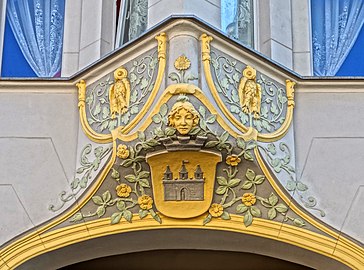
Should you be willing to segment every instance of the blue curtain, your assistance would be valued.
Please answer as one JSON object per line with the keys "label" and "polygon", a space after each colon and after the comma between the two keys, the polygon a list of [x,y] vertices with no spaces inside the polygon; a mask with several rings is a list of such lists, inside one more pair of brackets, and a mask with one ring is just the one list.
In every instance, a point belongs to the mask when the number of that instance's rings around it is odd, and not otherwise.
{"label": "blue curtain", "polygon": [[7,5],[7,18],[13,33],[22,53],[32,69],[38,77],[53,77],[60,73],[62,55],[63,35],[64,13],[65,0],[8,0]]}
{"label": "blue curtain", "polygon": [[364,1],[360,0],[311,0],[312,19],[313,39],[313,47],[314,75],[321,76],[333,76],[337,73],[353,46],[359,34],[364,22]]}

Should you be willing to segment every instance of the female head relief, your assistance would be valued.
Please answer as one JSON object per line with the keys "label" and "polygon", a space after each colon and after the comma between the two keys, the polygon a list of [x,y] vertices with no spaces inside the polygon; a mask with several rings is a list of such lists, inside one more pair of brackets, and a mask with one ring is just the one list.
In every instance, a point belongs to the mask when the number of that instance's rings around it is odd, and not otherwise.
{"label": "female head relief", "polygon": [[171,110],[168,115],[168,125],[177,129],[178,132],[182,135],[186,135],[190,132],[192,128],[198,125],[199,119],[199,115],[197,111],[192,104],[188,101],[188,97],[184,96],[180,96],[177,101],[173,106]]}

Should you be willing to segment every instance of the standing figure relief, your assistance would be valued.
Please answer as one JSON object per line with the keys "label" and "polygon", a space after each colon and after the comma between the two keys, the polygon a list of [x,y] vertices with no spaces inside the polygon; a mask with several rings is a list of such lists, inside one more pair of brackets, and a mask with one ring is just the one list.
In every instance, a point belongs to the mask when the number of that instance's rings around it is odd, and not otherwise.
{"label": "standing figure relief", "polygon": [[240,81],[238,90],[240,102],[241,107],[243,112],[247,114],[253,114],[254,119],[260,119],[261,93],[261,87],[256,81],[256,70],[248,65],[243,71],[243,76]]}
{"label": "standing figure relief", "polygon": [[111,118],[114,119],[116,114],[122,115],[127,112],[129,106],[130,96],[130,83],[128,77],[128,73],[126,69],[122,67],[119,68],[114,71],[114,84],[111,85],[109,89],[109,94],[110,108]]}

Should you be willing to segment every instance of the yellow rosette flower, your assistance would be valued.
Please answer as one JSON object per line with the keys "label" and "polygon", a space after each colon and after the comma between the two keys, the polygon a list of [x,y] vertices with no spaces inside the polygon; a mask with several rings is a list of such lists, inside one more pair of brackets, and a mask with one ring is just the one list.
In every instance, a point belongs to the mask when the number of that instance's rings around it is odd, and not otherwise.
{"label": "yellow rosette flower", "polygon": [[215,203],[214,203],[210,206],[209,210],[209,214],[210,212],[211,216],[216,217],[220,217],[223,213],[223,209],[222,205]]}
{"label": "yellow rosette flower", "polygon": [[121,184],[116,187],[117,196],[118,195],[120,197],[125,198],[129,197],[130,194],[132,190],[130,186],[126,184]]}
{"label": "yellow rosette flower", "polygon": [[185,56],[183,55],[181,56],[180,56],[176,59],[174,64],[176,69],[179,70],[186,70],[190,67],[191,63],[189,59]]}
{"label": "yellow rosette flower", "polygon": [[117,149],[117,156],[120,158],[125,159],[129,157],[129,151],[127,146],[125,145],[119,145]]}
{"label": "yellow rosette flower", "polygon": [[242,199],[242,203],[247,206],[251,206],[255,204],[256,202],[256,198],[254,194],[252,193],[245,193],[244,195],[243,193]]}
{"label": "yellow rosette flower", "polygon": [[138,203],[141,209],[146,210],[148,210],[152,208],[153,200],[150,196],[146,195],[144,195],[138,198]]}
{"label": "yellow rosette flower", "polygon": [[241,162],[241,159],[236,155],[235,154],[227,156],[226,161],[226,163],[227,165],[236,166]]}

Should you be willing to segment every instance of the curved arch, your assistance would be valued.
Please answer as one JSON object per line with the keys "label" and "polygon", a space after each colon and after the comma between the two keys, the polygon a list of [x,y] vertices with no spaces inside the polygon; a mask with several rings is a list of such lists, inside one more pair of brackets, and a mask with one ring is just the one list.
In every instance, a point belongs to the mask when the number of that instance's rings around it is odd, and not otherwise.
{"label": "curved arch", "polygon": [[[289,248],[294,247],[302,251],[309,252],[323,257],[329,261],[336,261],[342,268],[344,264],[354,269],[363,269],[364,249],[358,245],[307,215],[292,203],[290,209],[302,217],[312,225],[317,228],[316,232],[275,221],[258,218],[254,218],[252,225],[244,228],[243,216],[231,215],[231,220],[213,219],[209,224],[203,225],[204,216],[187,219],[176,219],[163,216],[163,223],[159,224],[150,216],[140,219],[134,218],[132,224],[124,221],[111,226],[109,218],[104,218],[80,223],[70,226],[63,227],[59,226],[83,207],[91,198],[100,187],[115,161],[116,157],[116,140],[131,141],[137,137],[137,133],[124,134],[121,127],[112,131],[113,145],[113,152],[110,159],[92,187],[77,204],[66,213],[42,227],[5,247],[0,252],[0,258],[7,264],[0,262],[0,270],[14,268],[25,263],[30,259],[59,250],[72,247],[76,244],[86,243],[107,237],[120,237],[136,231],[142,236],[144,231],[155,231],[161,234],[171,230],[177,231],[186,230],[199,231],[197,238],[206,239],[201,236],[208,231],[214,234],[229,233],[235,233],[244,238],[252,236],[265,241],[272,241],[279,246],[289,244]],[[159,111],[159,105],[165,103],[174,95],[183,93],[193,95],[203,103],[211,113],[218,114],[215,109],[197,86],[186,84],[177,84],[167,87],[157,104],[139,129],[144,131],[150,124],[153,115]],[[256,149],[255,153],[259,165],[275,190],[286,203],[290,205],[290,199],[282,193],[272,177]],[[256,250],[253,246],[244,242],[236,243],[235,236],[230,235],[227,240],[231,241],[231,246],[227,245],[223,249],[245,248],[249,251]],[[234,137],[240,136],[228,126],[222,117],[218,115],[217,122]],[[275,252],[274,257],[286,256]],[[197,243],[189,248],[200,248]],[[187,233],[185,239],[191,237]],[[126,250],[132,251],[127,245]],[[138,249],[144,249],[142,244]],[[159,241],[158,237],[153,240]]]}
{"label": "curved arch", "polygon": [[343,264],[333,259],[311,251],[282,242],[278,242],[274,239],[268,239],[257,236],[237,233],[229,231],[189,229],[181,229],[155,230],[132,232],[108,235],[92,239],[87,240],[63,247],[62,249],[50,250],[46,253],[37,256],[30,260],[19,265],[17,269],[54,269],[80,262],[108,256],[148,251],[163,250],[196,250],[215,251],[236,252],[241,253],[246,252],[299,264],[317,269],[351,269]]}

